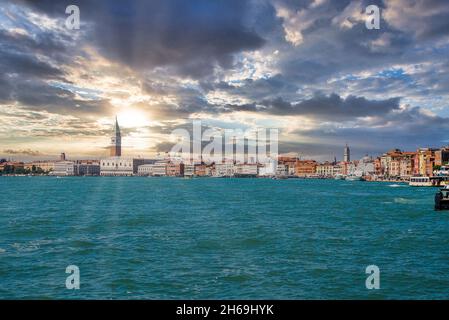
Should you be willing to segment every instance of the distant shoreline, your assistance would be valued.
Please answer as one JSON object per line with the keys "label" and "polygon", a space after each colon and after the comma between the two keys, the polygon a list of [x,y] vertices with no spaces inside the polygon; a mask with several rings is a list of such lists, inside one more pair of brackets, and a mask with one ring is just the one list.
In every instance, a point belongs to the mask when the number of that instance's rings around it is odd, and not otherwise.
{"label": "distant shoreline", "polygon": [[[0,175],[0,177],[41,177],[64,178],[73,178],[86,177],[90,178],[95,177],[104,177],[108,178],[114,177],[137,178],[175,178],[188,180],[191,179],[206,179],[210,178],[215,179],[259,179],[282,180],[325,180],[348,181],[344,179],[335,179],[332,177],[301,177],[297,176],[285,177],[254,176],[243,177],[241,176],[177,176],[154,176],[132,175],[127,176],[99,175],[76,175],[58,176],[45,174],[39,175],[15,174],[7,174],[3,175]],[[387,179],[380,179],[376,180],[361,180],[357,182],[378,182],[401,183],[408,184],[408,181],[401,180]]]}

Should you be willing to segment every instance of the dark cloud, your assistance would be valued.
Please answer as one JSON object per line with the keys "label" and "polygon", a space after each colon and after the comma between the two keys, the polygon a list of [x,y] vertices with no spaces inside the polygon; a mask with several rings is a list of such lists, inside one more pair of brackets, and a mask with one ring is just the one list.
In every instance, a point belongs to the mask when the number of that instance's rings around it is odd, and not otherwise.
{"label": "dark cloud", "polygon": [[201,82],[201,87],[207,92],[217,90],[226,92],[236,96],[243,97],[255,101],[259,101],[265,99],[273,99],[281,95],[284,99],[293,100],[298,97],[297,91],[301,88],[297,84],[287,79],[282,74],[278,74],[268,78],[261,78],[256,80],[248,79],[243,80],[239,85],[235,85],[222,81],[217,83]]}
{"label": "dark cloud", "polygon": [[313,98],[304,100],[298,103],[291,103],[279,98],[267,101],[267,100],[258,103],[236,106],[228,106],[231,110],[240,111],[248,111],[259,112],[276,115],[301,115],[323,120],[350,120],[355,118],[371,116],[381,116],[395,110],[399,109],[400,98],[393,98],[385,100],[369,100],[363,97],[350,96],[343,98],[336,94],[326,95],[317,94]]}
{"label": "dark cloud", "polygon": [[227,68],[233,64],[233,54],[246,50],[253,50],[261,47],[265,41],[255,31],[245,24],[245,18],[250,8],[250,2],[238,0],[220,0],[216,1],[202,0],[188,1],[180,0],[146,1],[142,0],[134,1],[73,1],[24,1],[31,6],[51,15],[63,16],[67,5],[74,4],[79,6],[83,20],[93,24],[92,32],[89,36],[92,43],[99,47],[102,53],[106,56],[138,69],[143,67],[152,68],[159,66],[171,67],[179,74],[197,78],[211,74],[216,66]]}
{"label": "dark cloud", "polygon": [[317,144],[342,146],[349,142],[355,151],[355,155],[360,157],[367,153],[372,154],[379,154],[384,152],[389,149],[398,148],[409,151],[413,151],[420,147],[440,147],[448,144],[449,140],[440,132],[445,132],[449,130],[449,122],[448,118],[427,114],[421,109],[416,107],[393,111],[375,119],[358,122],[356,126],[346,126],[330,125],[308,130],[297,130],[295,133],[302,137],[297,140],[304,139],[308,141],[312,140]]}
{"label": "dark cloud", "polygon": [[[39,51],[35,51],[38,40],[33,40],[33,38],[26,35],[14,36],[10,33],[0,29],[0,102],[5,103],[11,102],[15,100],[17,92],[16,87],[21,84],[29,84],[34,81],[41,82],[44,80],[58,80],[60,81],[64,79],[64,72],[48,62],[45,55],[40,52],[47,46],[43,45]],[[49,46],[47,54],[52,51],[53,46]],[[26,94],[33,94],[32,90]]]}
{"label": "dark cloud", "polygon": [[[37,79],[33,81],[30,80],[18,81],[12,77],[8,85],[10,89],[7,93],[8,97],[3,97],[4,101],[12,100],[17,102],[31,111],[47,111],[51,113],[64,115],[68,114],[75,115],[104,115],[113,112],[108,100],[83,100],[78,97],[72,92],[67,89],[61,88],[43,81]],[[2,98],[0,95],[0,102]]]}
{"label": "dark cloud", "polygon": [[448,18],[449,10],[449,3],[445,0],[417,0],[413,1],[403,0],[385,0],[385,8],[384,15],[388,24],[397,30],[410,33],[414,35],[418,41],[434,40],[449,36],[449,22]]}

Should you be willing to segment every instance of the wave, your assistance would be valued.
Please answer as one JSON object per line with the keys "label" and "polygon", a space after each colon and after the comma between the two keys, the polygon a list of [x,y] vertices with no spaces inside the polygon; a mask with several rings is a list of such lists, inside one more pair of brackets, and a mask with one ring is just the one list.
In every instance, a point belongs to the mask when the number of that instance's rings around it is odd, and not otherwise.
{"label": "wave", "polygon": [[417,201],[413,199],[409,199],[398,197],[399,198],[394,198],[394,202],[396,203],[405,204],[412,204],[417,202]]}
{"label": "wave", "polygon": [[391,184],[387,186],[391,187],[405,187],[408,185],[400,184]]}

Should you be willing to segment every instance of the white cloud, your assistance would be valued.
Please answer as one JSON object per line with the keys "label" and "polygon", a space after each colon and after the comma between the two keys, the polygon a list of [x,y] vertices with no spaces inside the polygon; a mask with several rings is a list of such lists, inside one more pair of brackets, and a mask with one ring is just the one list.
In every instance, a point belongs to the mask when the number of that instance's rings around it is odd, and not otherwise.
{"label": "white cloud", "polygon": [[343,29],[346,28],[352,28],[355,24],[360,22],[365,21],[366,17],[364,14],[364,9],[359,1],[351,1],[346,7],[341,14],[337,15],[336,17],[331,20],[333,24],[338,26]]}
{"label": "white cloud", "polygon": [[[283,20],[283,26],[285,34],[285,40],[289,42],[295,46],[299,46],[304,41],[302,32],[307,29],[312,25],[315,20],[313,15],[310,14],[310,10],[306,9],[295,11],[279,3],[275,3],[276,16]],[[321,1],[317,1],[312,4],[319,3]],[[318,6],[317,4],[312,7],[314,8]]]}

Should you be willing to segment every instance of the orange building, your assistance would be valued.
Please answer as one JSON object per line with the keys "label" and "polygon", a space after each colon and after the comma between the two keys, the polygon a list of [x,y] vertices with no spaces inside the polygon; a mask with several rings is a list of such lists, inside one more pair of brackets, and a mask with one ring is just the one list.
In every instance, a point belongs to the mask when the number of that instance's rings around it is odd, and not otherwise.
{"label": "orange building", "polygon": [[413,175],[415,170],[416,156],[416,152],[403,152],[398,149],[393,149],[381,156],[380,161],[380,166],[379,171],[384,175],[391,177],[401,177],[405,178],[409,177]]}
{"label": "orange building", "polygon": [[168,176],[173,176],[177,177],[185,175],[184,174],[184,164],[182,163],[176,163],[170,162],[167,164],[166,171]]}
{"label": "orange building", "polygon": [[384,174],[384,168],[382,166],[380,157],[379,157],[374,160],[375,174],[379,176],[385,175]]}
{"label": "orange building", "polygon": [[278,159],[278,164],[287,166],[286,167],[288,176],[289,175],[295,175],[296,173],[296,168],[295,170],[296,164],[296,162],[300,160],[296,157],[279,156]]}
{"label": "orange building", "polygon": [[295,163],[295,172],[296,176],[304,177],[309,176],[316,174],[317,162],[314,160],[297,160]]}
{"label": "orange building", "polygon": [[424,176],[433,176],[433,170],[436,163],[436,153],[439,149],[425,148],[421,148],[417,150],[414,159],[414,174]]}
{"label": "orange building", "polygon": [[435,165],[441,166],[442,165],[447,165],[449,162],[449,147],[445,147],[435,151]]}
{"label": "orange building", "polygon": [[206,170],[207,166],[204,164],[195,164],[194,169],[194,175],[197,176],[206,176],[207,174]]}

